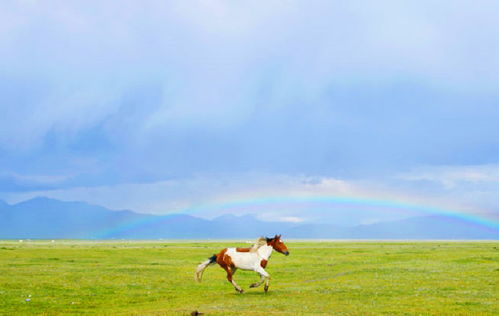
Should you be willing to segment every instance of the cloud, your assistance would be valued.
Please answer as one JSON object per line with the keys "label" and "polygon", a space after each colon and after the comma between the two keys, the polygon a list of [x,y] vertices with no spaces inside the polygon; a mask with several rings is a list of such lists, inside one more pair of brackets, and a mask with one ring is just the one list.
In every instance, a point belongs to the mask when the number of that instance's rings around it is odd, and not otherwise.
{"label": "cloud", "polygon": [[[499,80],[497,5],[496,1],[437,3],[426,1],[402,4],[396,1],[339,3],[330,1],[244,2],[200,1],[192,3],[174,1],[138,3],[134,1],[89,3],[85,1],[40,3],[36,1],[0,3],[0,112],[0,174],[4,175],[1,192],[13,199],[42,193],[54,197],[88,200],[98,204],[158,213],[183,209],[233,196],[251,196],[256,187],[269,195],[290,194],[353,194],[423,201],[440,204],[495,209],[495,172],[481,166],[495,166],[499,154],[497,92]],[[279,209],[275,216],[305,218],[302,214],[288,214]]]}
{"label": "cloud", "polygon": [[[305,5],[299,2],[235,3],[200,1],[195,5],[172,2],[153,2],[146,5],[128,1],[118,7],[110,1],[89,6],[86,2],[55,2],[50,5],[26,2],[3,4],[2,17],[2,67],[5,71],[2,86],[17,78],[15,89],[33,94],[22,111],[18,103],[3,124],[1,146],[28,147],[41,142],[46,134],[55,129],[63,133],[74,133],[96,125],[118,110],[129,91],[153,84],[160,88],[162,96],[157,100],[158,106],[139,121],[136,130],[143,138],[173,128],[228,128],[248,122],[258,106],[273,109],[292,106],[295,101],[317,109],[318,103],[326,102],[331,86],[350,86],[362,88],[363,84],[388,85],[403,78],[412,77],[452,91],[480,91],[498,81],[499,66],[495,58],[499,45],[494,39],[499,27],[492,13],[495,3],[489,2],[479,8],[466,2],[449,5],[431,5],[432,11],[428,12],[429,3],[401,4],[390,1],[373,5],[356,3],[342,4],[325,1]],[[8,104],[17,103],[17,94],[3,101]],[[441,23],[443,14],[447,23]]]}
{"label": "cloud", "polygon": [[499,193],[499,166],[496,164],[487,164],[483,165],[449,166],[429,166],[419,167],[409,172],[399,174],[395,176],[396,183],[400,183],[403,190],[409,190],[415,193],[443,201],[453,201],[462,205],[462,207],[476,213],[486,214],[497,218],[499,211],[499,206],[497,203],[497,197]]}
{"label": "cloud", "polygon": [[[461,186],[448,191],[442,199],[441,191],[435,190],[428,192],[407,185],[408,180],[393,182],[376,180],[348,180],[325,177],[293,176],[278,174],[248,173],[231,174],[210,175],[148,183],[121,184],[93,187],[80,187],[58,190],[39,190],[26,193],[15,192],[1,195],[9,202],[13,203],[40,195],[65,200],[77,200],[105,206],[112,209],[129,209],[145,213],[161,214],[184,213],[207,218],[211,218],[225,214],[252,214],[263,220],[272,221],[333,223],[340,226],[347,226],[391,220],[396,220],[412,216],[429,215],[423,210],[429,207],[445,209],[493,218],[494,214],[479,198],[484,196],[463,195]],[[397,203],[421,206],[421,210],[414,208],[392,208],[371,201],[393,201]],[[354,204],[344,203],[325,203],[320,201],[325,197],[351,199],[367,202]],[[488,194],[497,193],[497,188]]]}
{"label": "cloud", "polygon": [[22,192],[40,190],[48,190],[58,188],[60,185],[62,183],[68,179],[68,177],[64,175],[22,175],[14,173],[5,173],[0,175],[0,191],[7,192]]}
{"label": "cloud", "polygon": [[495,164],[489,164],[485,165],[457,166],[434,166],[420,167],[410,172],[398,175],[397,178],[409,181],[427,181],[436,182],[442,185],[446,189],[453,189],[461,184],[488,184],[499,183],[499,165]]}
{"label": "cloud", "polygon": [[264,220],[271,221],[283,222],[296,223],[301,223],[305,221],[304,219],[299,217],[293,216],[286,216],[282,217],[276,216],[278,217],[267,216],[267,214],[264,214],[264,216],[259,217]]}
{"label": "cloud", "polygon": [[216,174],[174,179],[159,182],[119,184],[105,186],[87,187],[78,187],[66,189],[20,193],[11,194],[9,200],[13,202],[40,195],[67,200],[82,200],[116,209],[131,208],[139,212],[160,214],[189,211],[200,212],[205,216],[214,216],[219,215],[202,209],[208,206],[222,204],[229,200],[244,200],[269,196],[286,196],[291,192],[299,196],[306,196],[312,194],[347,194],[353,190],[347,182],[335,179],[320,179],[316,184],[311,185],[306,176],[295,177],[287,175],[254,173]]}

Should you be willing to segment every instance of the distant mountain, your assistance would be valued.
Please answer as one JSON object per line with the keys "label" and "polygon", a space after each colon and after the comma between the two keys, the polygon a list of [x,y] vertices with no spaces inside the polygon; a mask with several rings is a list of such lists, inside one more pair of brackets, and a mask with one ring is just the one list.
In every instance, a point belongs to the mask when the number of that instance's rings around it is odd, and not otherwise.
{"label": "distant mountain", "polygon": [[123,229],[105,237],[120,238],[133,238],[137,239],[150,238],[155,239],[159,238],[182,239],[196,238],[197,239],[216,239],[239,238],[250,238],[263,235],[270,235],[275,233],[293,227],[287,223],[273,222],[263,222],[256,219],[255,217],[247,215],[243,216],[225,215],[216,218],[212,220],[207,220],[192,216],[183,214],[174,214],[165,216],[154,216],[152,220],[134,225],[128,229]]}
{"label": "distant mountain", "polygon": [[426,216],[424,217],[417,217],[391,222],[384,222],[366,225],[361,225],[353,227],[336,227],[325,224],[311,224],[294,227],[291,230],[287,231],[287,235],[297,238],[321,238],[344,239],[448,239],[455,240],[492,239],[496,240],[499,239],[499,230],[486,227],[459,219],[442,216]]}
{"label": "distant mountain", "polygon": [[160,239],[204,239],[253,238],[264,235],[268,236],[278,233],[288,238],[337,239],[499,239],[499,231],[457,219],[440,216],[434,216],[411,218],[394,222],[387,222],[351,227],[339,227],[329,224],[273,222],[261,221],[250,215],[239,216],[225,215],[209,220],[183,214],[175,214],[163,216],[140,214],[128,210],[116,211],[82,202],[67,202],[40,197],[12,205],[0,201],[0,239],[53,239],[57,238],[76,239]]}
{"label": "distant mountain", "polygon": [[122,225],[126,223],[150,216],[139,214],[129,211],[112,211],[100,206],[91,205],[83,202],[67,202],[41,197],[39,197],[13,205],[0,206],[0,238],[92,238],[94,234],[108,229],[113,226]]}
{"label": "distant mountain", "polygon": [[465,239],[499,239],[499,232],[497,229],[489,228],[460,219],[443,216],[427,216],[425,217],[419,217],[411,218],[394,222],[385,222],[360,226],[350,229],[350,237],[355,238],[392,239],[452,239],[456,240]]}

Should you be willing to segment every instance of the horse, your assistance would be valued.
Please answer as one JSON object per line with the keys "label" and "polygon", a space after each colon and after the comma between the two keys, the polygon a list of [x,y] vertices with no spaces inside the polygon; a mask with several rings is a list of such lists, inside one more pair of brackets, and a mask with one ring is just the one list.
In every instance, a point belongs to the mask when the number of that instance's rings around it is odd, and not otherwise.
{"label": "horse", "polygon": [[248,248],[226,248],[222,250],[197,266],[195,277],[196,281],[201,282],[202,276],[205,269],[209,266],[217,263],[227,272],[227,279],[234,287],[237,292],[244,293],[244,290],[234,281],[233,276],[238,269],[253,271],[257,272],[260,276],[260,281],[251,284],[249,288],[254,288],[259,286],[265,281],[264,291],[267,292],[269,288],[270,276],[265,270],[273,250],[288,256],[289,252],[286,246],[281,239],[281,235],[276,235],[272,238],[268,238],[260,237],[252,247]]}

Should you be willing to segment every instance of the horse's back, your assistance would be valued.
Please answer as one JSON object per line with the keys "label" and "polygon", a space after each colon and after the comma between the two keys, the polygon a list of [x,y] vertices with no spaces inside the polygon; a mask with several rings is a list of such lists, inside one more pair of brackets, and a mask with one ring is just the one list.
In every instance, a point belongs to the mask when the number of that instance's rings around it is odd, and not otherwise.
{"label": "horse's back", "polygon": [[236,248],[236,252],[248,252],[252,251],[252,248],[250,247],[246,248],[238,247]]}

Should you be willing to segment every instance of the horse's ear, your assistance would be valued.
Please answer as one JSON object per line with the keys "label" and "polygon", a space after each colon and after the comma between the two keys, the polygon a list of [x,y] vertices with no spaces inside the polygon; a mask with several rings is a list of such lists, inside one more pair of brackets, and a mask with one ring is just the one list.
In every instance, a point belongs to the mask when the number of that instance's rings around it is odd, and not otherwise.
{"label": "horse's ear", "polygon": [[275,235],[274,239],[280,239],[281,235]]}

